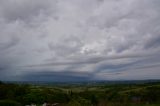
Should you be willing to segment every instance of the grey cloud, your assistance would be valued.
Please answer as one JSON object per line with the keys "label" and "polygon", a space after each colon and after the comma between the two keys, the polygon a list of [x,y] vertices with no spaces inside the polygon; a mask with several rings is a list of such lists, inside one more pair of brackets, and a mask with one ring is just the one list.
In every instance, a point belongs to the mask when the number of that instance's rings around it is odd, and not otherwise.
{"label": "grey cloud", "polygon": [[[152,55],[148,54],[145,54],[145,52],[142,56],[142,54],[130,54],[120,55],[106,56],[108,57],[104,56],[87,56],[87,57],[85,56],[77,58],[77,59],[73,57],[74,58],[70,58],[66,61],[67,60],[58,61],[53,60],[55,59],[48,59],[44,61],[46,63],[38,64],[23,66],[26,67],[39,67],[52,66],[56,66],[71,65],[79,65],[88,64],[86,65],[92,64],[96,64],[100,63],[104,61],[111,61],[118,60],[129,59],[133,59],[131,60],[139,58],[139,59],[143,58],[142,59],[146,57],[150,57]],[[108,67],[108,65],[104,64],[105,67]],[[116,65],[114,65],[110,67],[114,67],[115,66],[116,68]],[[99,69],[98,66],[97,68]]]}
{"label": "grey cloud", "polygon": [[[119,72],[121,73],[130,72],[130,70],[134,71],[133,70],[137,71],[143,69],[141,70],[145,70],[147,71],[149,69],[153,69],[154,72],[155,71],[159,71],[157,70],[158,69],[154,70],[156,68],[160,68],[160,64],[159,61],[160,59],[156,57],[159,57],[159,55],[155,55],[151,56],[143,58],[133,61],[126,63],[123,64],[123,63],[113,66],[113,65],[106,66],[107,65],[102,64],[102,66],[98,67],[103,69],[105,69],[100,71],[104,71],[106,69],[112,69],[107,71],[109,73],[115,73]],[[140,71],[136,74],[140,73],[144,73]],[[105,65],[107,68],[103,68]],[[111,67],[113,68],[110,68]]]}
{"label": "grey cloud", "polygon": [[145,44],[144,48],[148,49],[149,48],[156,48],[160,46],[160,35],[155,37],[154,37],[148,40],[149,41]]}
{"label": "grey cloud", "polygon": [[52,4],[56,3],[56,0],[55,0],[51,2],[51,0],[45,0],[47,1],[39,0],[38,2],[30,0],[22,0],[24,1],[14,0],[15,1],[10,0],[4,1],[2,0],[0,6],[1,7],[0,10],[1,13],[0,16],[9,21],[22,20],[29,20],[29,19],[44,13],[47,14],[47,11],[48,13],[51,5]]}
{"label": "grey cloud", "polygon": [[[56,80],[63,76],[65,80],[98,79],[110,79],[129,78],[133,73],[136,78],[136,72],[140,73],[138,77],[142,79],[150,76],[152,77],[160,75],[157,71],[159,68],[158,66],[160,62],[159,55],[160,50],[159,43],[160,39],[159,34],[160,23],[159,19],[160,17],[159,12],[160,8],[158,4],[160,4],[159,0],[106,0],[84,0],[86,1],[78,0],[41,0],[37,1],[29,0],[1,0],[0,3],[0,67],[1,73],[0,79],[5,79],[5,75],[8,79],[12,76],[11,80],[17,78],[13,76],[19,75],[19,79],[38,79],[38,75],[43,78],[40,80]],[[82,72],[87,73],[88,76],[84,76],[80,74]],[[149,71],[153,68],[153,73]],[[77,77],[76,73],[81,75]]]}
{"label": "grey cloud", "polygon": [[8,41],[4,42],[0,42],[0,52],[2,52],[17,45],[19,43],[19,39],[15,37],[10,37],[12,38]]}
{"label": "grey cloud", "polygon": [[50,42],[48,45],[49,49],[54,52],[58,55],[62,55],[61,56],[68,54],[66,55],[70,55],[76,53],[78,50],[79,52],[79,50],[82,46],[82,42],[80,41],[81,40],[73,36],[72,36],[68,38],[62,38],[58,43],[54,42]]}

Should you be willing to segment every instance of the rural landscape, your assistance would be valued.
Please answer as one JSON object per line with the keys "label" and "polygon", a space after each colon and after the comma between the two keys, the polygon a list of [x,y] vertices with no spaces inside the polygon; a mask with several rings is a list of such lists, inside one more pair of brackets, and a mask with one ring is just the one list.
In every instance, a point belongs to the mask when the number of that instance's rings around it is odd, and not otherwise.
{"label": "rural landscape", "polygon": [[20,83],[7,83],[1,82],[0,85],[0,106],[160,106],[160,81],[128,81],[116,82],[112,81],[114,82],[93,82],[87,83],[89,82],[65,83],[46,83],[26,84],[26,82]]}
{"label": "rural landscape", "polygon": [[160,106],[160,0],[0,0],[0,106]]}

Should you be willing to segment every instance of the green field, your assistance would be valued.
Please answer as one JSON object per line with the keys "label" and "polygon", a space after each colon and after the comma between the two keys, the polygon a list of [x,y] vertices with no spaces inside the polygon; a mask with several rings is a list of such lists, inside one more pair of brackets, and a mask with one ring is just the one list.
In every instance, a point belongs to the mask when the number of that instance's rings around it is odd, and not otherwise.
{"label": "green field", "polygon": [[135,84],[131,83],[125,84],[94,84],[78,84],[52,85],[40,85],[22,84],[18,84],[6,83],[0,82],[0,106],[23,106],[32,104],[36,104],[36,106],[41,106],[45,103],[50,104],[49,106],[54,103],[54,106],[160,106],[160,82],[152,83],[147,83]]}

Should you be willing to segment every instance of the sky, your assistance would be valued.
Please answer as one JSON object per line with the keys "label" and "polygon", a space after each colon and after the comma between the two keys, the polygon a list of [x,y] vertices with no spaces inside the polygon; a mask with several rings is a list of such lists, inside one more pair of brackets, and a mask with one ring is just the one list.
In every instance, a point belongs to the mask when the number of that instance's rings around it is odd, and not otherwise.
{"label": "sky", "polygon": [[160,0],[0,0],[0,80],[19,81],[78,81],[101,80],[133,80],[156,79],[160,79],[160,4]]}

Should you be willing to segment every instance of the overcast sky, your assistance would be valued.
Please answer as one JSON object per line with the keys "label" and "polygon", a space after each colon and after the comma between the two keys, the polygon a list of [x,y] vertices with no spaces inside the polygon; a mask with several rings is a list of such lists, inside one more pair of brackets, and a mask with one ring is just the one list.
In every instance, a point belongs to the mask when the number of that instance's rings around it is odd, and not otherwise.
{"label": "overcast sky", "polygon": [[37,81],[73,81],[96,80],[117,80],[156,79],[160,78],[160,0],[0,0],[0,80]]}

